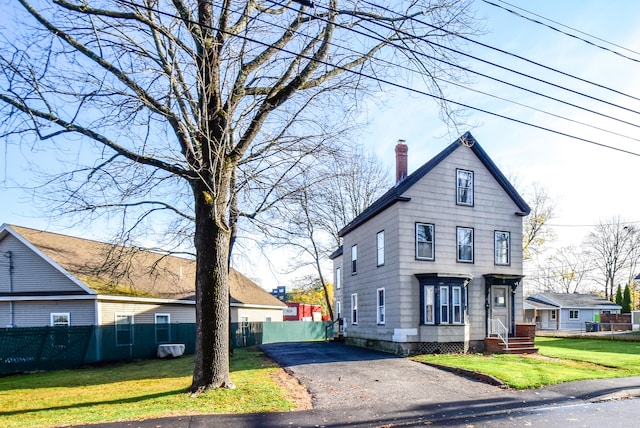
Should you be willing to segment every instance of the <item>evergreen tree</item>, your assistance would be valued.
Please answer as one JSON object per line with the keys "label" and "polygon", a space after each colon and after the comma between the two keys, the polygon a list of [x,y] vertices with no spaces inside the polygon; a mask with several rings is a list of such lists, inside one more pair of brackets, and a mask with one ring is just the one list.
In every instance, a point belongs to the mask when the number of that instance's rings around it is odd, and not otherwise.
{"label": "evergreen tree", "polygon": [[618,285],[615,297],[615,303],[618,305],[622,306],[623,304],[623,300],[622,291],[620,287],[620,285]]}
{"label": "evergreen tree", "polygon": [[622,301],[622,305],[621,303],[622,308],[621,312],[624,313],[630,313],[632,304],[631,299],[631,291],[629,285],[630,284],[627,284],[624,289],[624,291]]}

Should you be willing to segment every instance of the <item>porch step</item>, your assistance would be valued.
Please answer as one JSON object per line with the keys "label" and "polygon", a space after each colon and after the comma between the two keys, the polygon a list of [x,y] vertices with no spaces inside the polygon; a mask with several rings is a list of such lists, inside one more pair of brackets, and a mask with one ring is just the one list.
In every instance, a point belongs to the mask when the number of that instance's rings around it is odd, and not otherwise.
{"label": "porch step", "polygon": [[490,353],[528,354],[539,352],[535,346],[534,339],[529,337],[511,337],[508,339],[509,347],[507,350],[505,343],[500,339],[496,337],[488,337],[484,339],[485,347],[485,352]]}

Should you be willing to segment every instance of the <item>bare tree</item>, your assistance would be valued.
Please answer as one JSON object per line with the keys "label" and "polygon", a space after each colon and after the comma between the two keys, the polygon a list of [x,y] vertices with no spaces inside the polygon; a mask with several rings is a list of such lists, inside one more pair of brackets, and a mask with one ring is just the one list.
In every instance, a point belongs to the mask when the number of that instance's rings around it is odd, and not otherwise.
{"label": "bare tree", "polygon": [[315,279],[309,279],[314,283],[319,282],[324,290],[324,298],[329,314],[333,319],[332,301],[327,285],[324,266],[329,256],[340,244],[339,232],[350,220],[358,215],[390,188],[391,176],[380,160],[373,154],[367,153],[365,149],[359,145],[352,146],[346,144],[334,151],[324,150],[325,160],[323,164],[302,172],[298,176],[300,181],[290,182],[290,197],[286,209],[274,210],[262,217],[260,225],[266,238],[262,245],[288,248],[294,253],[288,266],[290,274],[311,266],[317,275]]}
{"label": "bare tree", "polygon": [[232,387],[229,372],[229,290],[228,269],[230,246],[239,215],[250,219],[280,202],[269,189],[287,180],[292,166],[328,133],[351,120],[350,112],[370,88],[380,88],[382,79],[409,79],[409,69],[417,70],[432,92],[441,95],[440,76],[458,77],[434,58],[457,59],[446,47],[457,42],[455,34],[473,32],[467,12],[469,1],[426,0],[396,4],[404,8],[397,13],[369,2],[329,0],[310,9],[305,2],[160,0],[57,0],[50,2],[19,0],[6,13],[12,15],[0,38],[0,110],[2,139],[49,151],[65,162],[49,182],[58,186],[56,196],[62,213],[78,213],[92,219],[105,209],[120,216],[125,238],[138,230],[183,237],[173,249],[180,249],[191,236],[196,265],[196,357],[191,391],[197,392],[216,387]]}
{"label": "bare tree", "polygon": [[578,292],[581,288],[589,270],[589,265],[590,259],[589,254],[579,250],[575,247],[569,247],[561,248],[556,251],[554,255],[547,258],[546,263],[549,269],[549,287],[545,291],[551,292],[570,293]]}
{"label": "bare tree", "polygon": [[540,254],[545,244],[555,239],[555,235],[549,227],[549,221],[555,217],[556,203],[543,187],[539,183],[534,183],[528,190],[523,193],[531,208],[530,214],[524,219],[523,238],[523,256],[525,260],[531,260],[533,256]]}
{"label": "bare tree", "polygon": [[602,221],[587,235],[586,244],[593,253],[593,262],[597,267],[600,275],[593,278],[603,286],[605,295],[608,299],[613,299],[616,281],[629,270],[630,266],[636,266],[637,260],[633,260],[638,254],[638,238],[635,229],[628,226],[626,222],[619,215]]}

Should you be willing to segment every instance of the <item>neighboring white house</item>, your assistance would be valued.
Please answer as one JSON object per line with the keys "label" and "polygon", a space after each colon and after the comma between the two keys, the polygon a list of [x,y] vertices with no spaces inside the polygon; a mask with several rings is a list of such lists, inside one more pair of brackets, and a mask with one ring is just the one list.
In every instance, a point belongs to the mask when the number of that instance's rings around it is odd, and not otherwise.
{"label": "neighboring white house", "polygon": [[530,321],[535,322],[538,329],[547,330],[584,330],[587,323],[598,322],[600,314],[620,314],[621,306],[614,303],[603,297],[594,294],[564,293],[538,293],[525,298],[525,310],[526,316]]}
{"label": "neighboring white house", "polygon": [[341,230],[344,245],[332,254],[335,276],[335,312],[342,318],[346,340],[358,345],[378,348],[398,353],[483,350],[484,338],[497,332],[501,323],[513,336],[516,324],[523,322],[522,261],[522,217],[529,214],[530,208],[470,133],[466,133],[413,173],[407,176],[407,146],[401,143],[396,146],[396,185]]}
{"label": "neighboring white house", "polygon": [[[193,260],[127,247],[121,247],[81,238],[4,224],[0,228],[0,327],[71,326],[94,325],[118,325],[123,329],[132,324],[167,324],[195,322],[195,264]],[[230,274],[232,322],[282,321],[285,304],[233,269]]]}

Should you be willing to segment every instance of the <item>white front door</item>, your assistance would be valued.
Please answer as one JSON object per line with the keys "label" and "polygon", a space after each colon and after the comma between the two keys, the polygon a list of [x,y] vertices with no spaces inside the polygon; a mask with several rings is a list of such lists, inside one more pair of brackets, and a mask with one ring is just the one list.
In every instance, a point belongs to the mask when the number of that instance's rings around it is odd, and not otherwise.
{"label": "white front door", "polygon": [[[491,287],[491,299],[490,318],[493,320],[498,320],[510,331],[510,286],[499,286],[495,285]],[[494,325],[491,332],[494,335],[499,333]]]}

